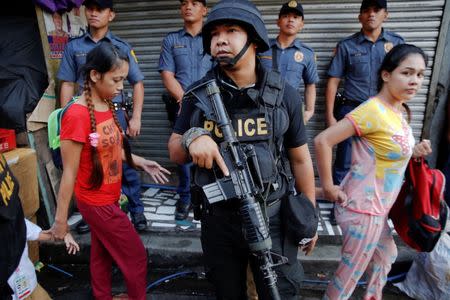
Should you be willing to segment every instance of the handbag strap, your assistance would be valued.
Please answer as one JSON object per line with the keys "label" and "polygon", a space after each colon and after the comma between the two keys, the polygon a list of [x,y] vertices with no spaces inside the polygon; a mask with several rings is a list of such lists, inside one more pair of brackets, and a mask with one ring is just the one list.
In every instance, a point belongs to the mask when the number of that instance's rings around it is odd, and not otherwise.
{"label": "handbag strap", "polygon": [[409,179],[412,183],[413,187],[414,187],[418,184],[418,180],[420,180],[420,178],[418,178],[418,174],[423,174],[424,170],[425,172],[426,165],[425,165],[423,157],[419,157],[421,158],[411,158],[405,173],[405,179],[407,180]]}

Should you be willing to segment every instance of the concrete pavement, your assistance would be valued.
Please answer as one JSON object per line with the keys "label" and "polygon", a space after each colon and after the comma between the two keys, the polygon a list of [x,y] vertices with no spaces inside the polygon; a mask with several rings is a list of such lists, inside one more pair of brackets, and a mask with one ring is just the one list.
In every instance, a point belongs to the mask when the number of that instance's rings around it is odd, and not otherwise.
{"label": "concrete pavement", "polygon": [[[192,212],[186,221],[178,222],[174,220],[175,205],[177,198],[175,191],[155,188],[150,188],[143,192],[142,198],[145,206],[145,214],[149,222],[148,230],[140,234],[142,241],[146,248],[149,261],[149,273],[155,272],[159,274],[168,273],[175,273],[180,271],[195,270],[198,274],[202,274],[202,256],[201,245],[199,240],[201,224],[193,219]],[[330,279],[340,259],[340,245],[342,240],[340,228],[329,223],[329,216],[332,205],[326,202],[319,202],[320,220],[318,231],[319,239],[317,246],[310,256],[306,256],[299,252],[298,258],[304,267],[308,282],[304,299],[319,299],[326,286],[325,282]],[[81,247],[81,252],[74,256],[67,255],[63,244],[41,244],[41,261],[58,266],[87,266],[89,262],[90,234],[79,235],[72,231],[75,238]],[[397,274],[407,269],[416,252],[403,244],[397,237],[396,239],[399,249],[399,256],[393,267],[393,272]],[[208,299],[211,289],[203,278],[187,281],[188,290],[200,283],[207,286],[202,288],[207,295],[190,295],[192,298],[181,298],[177,296],[173,298],[165,298],[168,294],[155,295],[153,299]],[[118,289],[125,289],[123,283]],[[76,222],[76,215],[71,221]],[[80,277],[88,277],[88,273]]]}

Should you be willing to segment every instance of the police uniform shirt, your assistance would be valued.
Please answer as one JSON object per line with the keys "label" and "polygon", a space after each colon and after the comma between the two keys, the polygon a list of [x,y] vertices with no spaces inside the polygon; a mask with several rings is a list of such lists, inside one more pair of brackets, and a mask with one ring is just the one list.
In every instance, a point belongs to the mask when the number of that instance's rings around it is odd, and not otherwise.
{"label": "police uniform shirt", "polygon": [[[256,116],[246,115],[246,108],[256,107],[248,93],[252,89],[259,91],[261,82],[259,80],[253,87],[238,89],[234,83],[222,73],[221,76],[222,80],[217,80],[218,84],[227,92],[222,93],[223,100],[229,115],[234,115],[233,122],[233,126],[237,134],[240,141],[245,141],[247,138],[255,140],[255,136],[268,134],[265,121]],[[286,84],[284,91],[282,103],[288,113],[288,119],[289,125],[287,130],[284,135],[284,144],[286,148],[295,148],[303,145],[307,143],[306,129],[303,119],[303,106],[298,93],[295,89],[288,84]],[[172,132],[182,135],[191,127],[191,118],[196,107],[194,101],[190,98],[184,98],[180,114]],[[258,78],[263,78],[264,69],[258,63]],[[212,73],[221,74],[217,67],[205,76],[213,79]],[[211,128],[206,129],[210,129],[213,137],[217,142],[217,132]],[[194,126],[201,127],[206,127],[207,120],[204,124],[194,124]]]}
{"label": "police uniform shirt", "polygon": [[400,36],[389,31],[383,30],[378,40],[374,43],[367,38],[361,31],[340,41],[336,47],[335,54],[328,71],[328,77],[344,78],[344,96],[351,100],[362,102],[377,94],[378,71],[385,56],[394,46],[404,43],[404,39]]}
{"label": "police uniform shirt", "polygon": [[169,33],[163,40],[159,61],[159,72],[165,71],[169,71],[175,74],[176,79],[181,85],[184,90],[194,82],[203,77],[212,66],[211,57],[203,51],[202,35],[191,36],[184,28],[178,31]]}
{"label": "police uniform shirt", "polygon": [[295,39],[289,47],[282,49],[277,40],[278,39],[271,39],[270,44],[271,45],[270,49],[260,55],[261,62],[264,67],[269,70],[273,68],[273,51],[277,54],[277,60],[278,70],[290,85],[299,90],[305,85],[318,83],[319,79],[317,72],[316,60],[314,50],[301,42],[299,39]]}
{"label": "police uniform shirt", "polygon": [[[83,74],[81,74],[81,69],[86,61],[86,56],[88,52],[97,46],[99,42],[108,41],[120,49],[129,56],[129,70],[127,79],[131,85],[133,85],[141,81],[143,81],[144,77],[139,68],[136,57],[132,48],[129,44],[114,35],[109,30],[104,38],[103,38],[97,42],[94,41],[89,33],[77,38],[70,40],[66,47],[65,47],[63,56],[57,76],[59,80],[78,83],[79,87],[79,94],[82,93],[84,82]],[[122,102],[121,95],[119,95],[112,101],[117,102]]]}

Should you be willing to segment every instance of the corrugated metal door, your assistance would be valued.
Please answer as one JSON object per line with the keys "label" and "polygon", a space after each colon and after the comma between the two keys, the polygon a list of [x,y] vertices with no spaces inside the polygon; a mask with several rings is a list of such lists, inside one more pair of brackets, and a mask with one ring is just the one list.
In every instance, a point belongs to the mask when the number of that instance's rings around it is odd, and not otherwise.
{"label": "corrugated metal door", "polygon": [[[168,163],[167,142],[170,132],[164,106],[161,100],[161,94],[164,89],[157,68],[161,41],[168,32],[177,30],[183,26],[179,13],[179,1],[143,1],[115,0],[115,6],[117,14],[115,20],[112,24],[112,31],[117,35],[132,44],[138,57],[141,68],[145,76],[145,102],[142,123],[143,127],[141,137],[133,143],[135,151],[143,155],[160,161],[164,164]],[[302,2],[305,12],[305,27],[299,36],[303,42],[307,44],[316,51],[320,81],[318,88],[316,110],[315,116],[308,125],[310,139],[324,128],[324,89],[326,82],[326,72],[336,43],[343,38],[359,30],[361,25],[357,21],[361,0],[348,1],[328,0],[306,0]],[[416,138],[420,137],[425,112],[426,100],[445,0],[426,1],[412,0],[391,0],[388,4],[389,17],[384,27],[403,36],[408,43],[412,43],[423,48],[431,58],[423,87],[418,95],[409,104],[413,113],[412,125]],[[275,23],[281,6],[285,1],[258,0],[253,2],[260,8],[266,22],[270,37],[275,37],[278,29]],[[208,8],[218,1],[208,1]]]}

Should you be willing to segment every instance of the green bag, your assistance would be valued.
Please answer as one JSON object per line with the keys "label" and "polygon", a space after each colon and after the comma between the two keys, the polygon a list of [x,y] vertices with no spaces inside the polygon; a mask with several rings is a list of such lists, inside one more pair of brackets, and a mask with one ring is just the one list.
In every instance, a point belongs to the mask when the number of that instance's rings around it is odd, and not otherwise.
{"label": "green bag", "polygon": [[60,149],[60,139],[61,123],[63,115],[70,106],[78,100],[75,97],[67,103],[64,107],[56,109],[49,115],[48,122],[48,141],[52,156],[52,159],[56,168],[63,170],[62,159]]}

